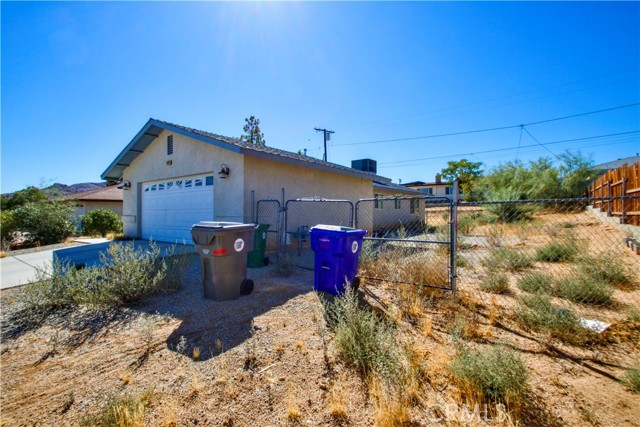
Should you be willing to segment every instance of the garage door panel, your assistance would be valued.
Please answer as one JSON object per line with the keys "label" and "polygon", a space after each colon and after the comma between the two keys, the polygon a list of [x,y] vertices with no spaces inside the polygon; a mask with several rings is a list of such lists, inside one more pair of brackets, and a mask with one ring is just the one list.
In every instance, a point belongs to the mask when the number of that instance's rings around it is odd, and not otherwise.
{"label": "garage door panel", "polygon": [[[211,221],[214,217],[213,175],[199,175],[190,177],[143,183],[141,217],[142,237],[148,239],[152,238],[159,241],[180,242],[185,241],[190,244],[191,240],[190,229],[193,224],[205,220]],[[212,185],[204,185],[207,181]]]}

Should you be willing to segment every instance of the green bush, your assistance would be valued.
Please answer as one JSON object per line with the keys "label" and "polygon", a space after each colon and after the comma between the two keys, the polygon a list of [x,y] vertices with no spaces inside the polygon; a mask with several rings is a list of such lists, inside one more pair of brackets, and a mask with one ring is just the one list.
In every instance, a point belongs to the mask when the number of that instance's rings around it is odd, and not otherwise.
{"label": "green bush", "polygon": [[532,272],[526,274],[519,278],[517,285],[521,290],[530,293],[548,293],[552,291],[553,287],[553,277],[549,274],[541,272]]}
{"label": "green bush", "polygon": [[139,300],[145,296],[162,291],[171,291],[177,289],[182,282],[182,276],[190,258],[185,254],[177,254],[176,250],[170,250],[170,257],[159,258],[160,250],[152,241],[148,249],[136,248],[133,243],[111,244],[105,253],[100,254],[101,266],[77,269],[73,265],[55,262],[52,272],[38,271],[36,283],[25,286],[23,296],[26,307],[34,311],[46,311],[81,305],[108,307]]}
{"label": "green bush", "polygon": [[29,240],[44,245],[62,242],[77,230],[72,220],[73,208],[68,204],[61,202],[30,202],[13,210],[12,213],[16,229],[28,233]]}
{"label": "green bush", "polygon": [[482,396],[486,399],[494,401],[516,402],[521,399],[527,389],[529,373],[526,366],[518,353],[503,346],[493,346],[487,349],[479,350],[463,348],[454,360],[450,368],[455,379],[465,388]]}
{"label": "green bush", "polygon": [[543,262],[572,262],[579,252],[579,248],[574,240],[561,240],[552,242],[541,248],[536,251],[536,260]]}
{"label": "green bush", "polygon": [[553,305],[549,296],[541,294],[532,294],[534,295],[523,296],[519,298],[517,308],[515,312],[517,320],[525,327],[545,333],[567,342],[577,344],[583,344],[588,337],[588,331],[580,325],[578,317],[574,310],[567,308],[560,308]]}
{"label": "green bush", "polygon": [[121,233],[123,229],[122,222],[120,216],[111,210],[103,209],[96,209],[86,214],[82,219],[82,223],[83,233],[87,235],[99,235],[103,237],[111,232],[116,233]]}
{"label": "green bush", "polygon": [[578,303],[596,305],[607,305],[611,303],[614,290],[607,282],[587,276],[568,276],[557,281],[554,291],[557,296]]}
{"label": "green bush", "polygon": [[631,390],[636,393],[640,393],[640,366],[632,369],[627,370],[623,379],[623,383]]}
{"label": "green bush", "polygon": [[488,201],[495,202],[484,206],[487,211],[493,215],[495,221],[509,223],[531,220],[532,214],[538,207],[530,203],[516,202],[522,199],[522,194],[516,191],[501,189],[497,189],[489,193]]}
{"label": "green bush", "polygon": [[393,330],[387,322],[377,317],[370,309],[359,306],[357,296],[350,286],[342,296],[336,298],[329,306],[329,314],[335,322],[335,345],[341,357],[348,363],[352,365],[366,376],[373,375],[382,378],[392,378],[399,372],[400,360]]}
{"label": "green bush", "polygon": [[480,287],[483,291],[498,294],[505,294],[510,291],[509,284],[509,280],[507,276],[503,273],[491,273],[480,283]]}
{"label": "green bush", "polygon": [[477,225],[481,218],[481,214],[478,212],[471,212],[473,213],[458,215],[457,230],[459,234],[464,235],[470,234]]}
{"label": "green bush", "polygon": [[523,252],[518,250],[507,248],[499,248],[492,252],[490,257],[486,258],[482,261],[483,265],[488,268],[493,270],[498,268],[510,271],[519,271],[533,266],[533,262],[530,256]]}
{"label": "green bush", "polygon": [[12,238],[12,235],[17,229],[15,222],[14,217],[11,211],[6,210],[2,210],[0,213],[0,238],[4,241],[10,242]]}

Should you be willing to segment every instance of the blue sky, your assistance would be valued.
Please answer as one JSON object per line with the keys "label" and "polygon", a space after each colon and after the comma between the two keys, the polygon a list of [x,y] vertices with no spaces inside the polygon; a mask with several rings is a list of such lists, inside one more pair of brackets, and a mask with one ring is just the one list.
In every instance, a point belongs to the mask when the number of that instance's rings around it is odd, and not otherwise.
{"label": "blue sky", "polygon": [[449,161],[463,157],[484,163],[486,168],[517,158],[525,161],[577,149],[599,163],[640,152],[639,133],[583,139],[640,130],[640,110],[637,106],[525,127],[529,134],[517,128],[456,136],[375,143],[371,142],[517,125],[637,103],[640,99],[640,7],[638,2],[502,3],[427,2],[423,3],[175,3],[171,2],[33,3],[1,2],[2,153],[1,192],[13,191],[29,185],[99,181],[99,176],[150,117],[230,136],[240,136],[245,116],[254,115],[260,118],[268,145],[292,151],[307,148],[310,155],[321,158],[322,135],[312,129],[320,126],[336,131],[329,146],[329,160],[349,166],[352,159],[372,158],[378,161],[378,173],[393,179],[430,181]]}

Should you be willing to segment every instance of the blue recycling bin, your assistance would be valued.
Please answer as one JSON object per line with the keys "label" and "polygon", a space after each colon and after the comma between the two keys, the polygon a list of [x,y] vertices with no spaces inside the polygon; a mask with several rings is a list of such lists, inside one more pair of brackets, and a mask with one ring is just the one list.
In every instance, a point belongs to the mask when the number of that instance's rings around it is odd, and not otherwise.
{"label": "blue recycling bin", "polygon": [[311,244],[311,249],[315,252],[314,275],[314,290],[327,292],[333,295],[341,295],[345,290],[347,281],[353,285],[358,269],[358,257],[362,247],[363,238],[366,233],[366,230],[337,226],[320,224],[315,226],[309,231]]}

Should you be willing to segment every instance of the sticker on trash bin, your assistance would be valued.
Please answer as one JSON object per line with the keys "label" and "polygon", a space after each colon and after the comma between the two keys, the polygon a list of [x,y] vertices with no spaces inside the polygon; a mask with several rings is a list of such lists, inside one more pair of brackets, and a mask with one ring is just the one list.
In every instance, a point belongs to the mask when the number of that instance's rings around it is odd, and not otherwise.
{"label": "sticker on trash bin", "polygon": [[263,232],[262,235],[262,239],[265,240],[266,240],[266,232]]}
{"label": "sticker on trash bin", "polygon": [[353,241],[352,246],[352,253],[356,254],[355,253],[357,252],[359,245],[357,241]]}
{"label": "sticker on trash bin", "polygon": [[239,252],[243,250],[245,244],[243,239],[241,238],[239,238],[235,240],[234,244],[234,248],[236,252]]}
{"label": "sticker on trash bin", "polygon": [[208,255],[210,251],[208,249],[204,249],[202,250],[205,255]]}

